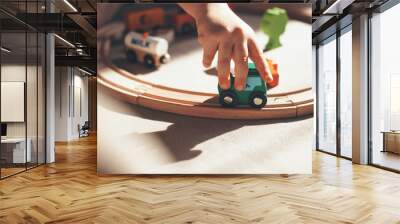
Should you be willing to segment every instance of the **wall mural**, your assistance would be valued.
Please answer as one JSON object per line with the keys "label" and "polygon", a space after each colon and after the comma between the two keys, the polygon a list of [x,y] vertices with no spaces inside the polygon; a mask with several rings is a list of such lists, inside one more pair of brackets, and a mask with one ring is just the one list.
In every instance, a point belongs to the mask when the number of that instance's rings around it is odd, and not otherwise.
{"label": "wall mural", "polygon": [[103,3],[98,5],[98,167],[99,174],[228,174],[311,173],[313,121],[313,104],[311,48],[311,8],[309,4],[300,5],[255,3],[247,4],[236,4],[214,3],[208,7],[209,13],[201,14],[203,5],[183,4],[127,4]]}

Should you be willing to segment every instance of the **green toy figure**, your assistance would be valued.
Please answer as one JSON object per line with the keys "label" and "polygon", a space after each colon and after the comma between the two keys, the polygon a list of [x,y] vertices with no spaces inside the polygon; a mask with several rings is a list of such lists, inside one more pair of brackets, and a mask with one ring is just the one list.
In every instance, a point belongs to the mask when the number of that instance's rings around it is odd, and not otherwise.
{"label": "green toy figure", "polygon": [[281,46],[280,40],[280,36],[284,33],[288,20],[288,16],[286,11],[287,10],[275,7],[274,8],[266,10],[266,11],[263,15],[261,23],[261,28],[264,33],[269,36],[269,41],[266,46],[264,50],[264,51],[268,51],[277,48]]}

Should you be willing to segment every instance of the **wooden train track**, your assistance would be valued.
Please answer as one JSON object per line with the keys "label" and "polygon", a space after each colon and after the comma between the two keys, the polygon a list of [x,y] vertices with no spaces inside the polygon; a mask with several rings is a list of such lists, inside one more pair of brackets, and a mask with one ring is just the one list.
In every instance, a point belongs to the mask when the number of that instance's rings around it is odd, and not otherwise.
{"label": "wooden train track", "polygon": [[218,95],[214,94],[182,90],[152,83],[143,80],[125,70],[120,68],[112,63],[107,56],[110,52],[111,40],[107,38],[98,38],[99,61],[98,76],[98,83],[103,86],[112,91],[114,95],[125,101],[152,109],[183,115],[206,118],[225,119],[269,119],[292,118],[304,116],[313,114],[313,96],[311,87],[283,93],[273,94],[268,94],[268,103],[263,109],[256,109],[247,107],[231,108],[225,108],[220,106],[218,102]]}

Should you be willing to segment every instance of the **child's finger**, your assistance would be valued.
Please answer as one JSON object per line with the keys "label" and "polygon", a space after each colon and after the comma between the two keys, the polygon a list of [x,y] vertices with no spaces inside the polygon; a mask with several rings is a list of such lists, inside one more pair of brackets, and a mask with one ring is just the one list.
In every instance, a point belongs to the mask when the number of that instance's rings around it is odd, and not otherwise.
{"label": "child's finger", "polygon": [[261,77],[264,81],[268,83],[273,81],[273,78],[271,74],[270,73],[269,75],[267,62],[262,52],[255,42],[254,40],[250,39],[248,42],[249,51],[249,55],[250,57],[253,61]]}
{"label": "child's finger", "polygon": [[232,50],[233,46],[231,44],[227,43],[221,43],[218,48],[218,60],[217,69],[219,81],[219,85],[224,89],[228,89],[230,87],[230,83],[229,79],[230,75],[230,63],[232,54]]}
{"label": "child's finger", "polygon": [[241,41],[234,46],[233,59],[235,63],[235,89],[239,90],[243,90],[245,87],[246,80],[248,73],[248,54],[247,41]]}
{"label": "child's finger", "polygon": [[217,51],[217,44],[208,44],[203,47],[203,64],[206,68],[210,67],[213,60]]}

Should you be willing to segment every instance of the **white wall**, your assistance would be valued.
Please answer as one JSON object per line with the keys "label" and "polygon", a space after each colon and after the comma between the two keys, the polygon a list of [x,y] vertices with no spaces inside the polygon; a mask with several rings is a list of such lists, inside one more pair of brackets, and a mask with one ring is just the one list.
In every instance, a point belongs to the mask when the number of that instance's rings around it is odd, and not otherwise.
{"label": "white wall", "polygon": [[55,70],[55,141],[67,141],[69,137],[68,135],[69,131],[68,117],[69,117],[69,102],[68,90],[70,83],[69,69],[66,67],[56,67]]}
{"label": "white wall", "polygon": [[[44,128],[45,124],[44,115],[44,84],[43,80],[44,76],[41,66],[31,65],[25,66],[25,64],[11,63],[7,64],[2,64],[1,69],[1,82],[24,82],[26,86],[26,108],[24,101],[22,108],[19,108],[20,112],[24,114],[26,113],[27,119],[20,122],[7,122],[7,137],[12,138],[24,138],[25,134],[30,141],[31,154],[34,162],[36,162],[36,158],[38,158],[40,163],[44,163],[44,158],[45,142],[44,138],[45,132]],[[6,111],[9,110],[16,110],[16,108],[6,107],[2,106],[2,112],[16,113],[16,111]],[[8,98],[7,95],[2,95],[2,98]],[[38,152],[40,156],[36,156]],[[3,89],[2,92],[4,94]]]}
{"label": "white wall", "polygon": [[[29,75],[33,72],[37,73],[36,72],[35,67],[31,66],[25,67],[25,64],[22,65],[18,64],[3,64],[1,67],[1,81],[6,82],[10,82],[14,81],[21,82],[26,82],[25,78],[26,74],[26,68]],[[7,122],[7,137],[25,137],[25,122]],[[32,97],[36,98],[36,89],[31,89],[29,88],[27,93],[28,98]],[[34,120],[36,124],[36,114],[28,113],[28,123]],[[36,80],[33,84],[30,79],[30,85],[36,85]],[[32,99],[27,99],[28,102],[32,102]],[[34,126],[32,125],[28,125],[28,128]],[[7,108],[2,108],[2,110],[7,110]],[[31,117],[32,114],[35,117]],[[36,107],[36,103],[34,106]],[[30,90],[34,92],[29,91]]]}
{"label": "white wall", "polygon": [[67,141],[79,138],[78,125],[83,125],[88,119],[88,78],[84,76],[80,71],[75,68],[69,67],[56,67],[55,75],[56,77],[55,106],[55,141]]}
{"label": "white wall", "polygon": [[[18,81],[25,82],[25,63],[24,65],[12,64],[5,64],[1,66],[1,81]],[[23,122],[10,122],[12,123],[7,123],[7,137],[25,137],[25,123]],[[2,108],[0,109],[4,110],[7,108]]]}
{"label": "white wall", "polygon": [[1,122],[24,122],[25,118],[24,119],[25,87],[25,82],[7,82],[1,81],[1,108],[5,108],[1,110]]}
{"label": "white wall", "polygon": [[[79,136],[78,130],[77,128],[78,124],[83,125],[85,121],[88,121],[88,78],[80,75],[82,73],[79,73],[79,75],[74,74],[74,81],[73,85],[74,85],[73,91],[74,97],[73,95],[74,103],[74,108],[72,108],[72,112],[73,118],[71,122],[72,122],[72,127],[71,133],[75,138]],[[76,69],[75,72],[77,71]]]}

